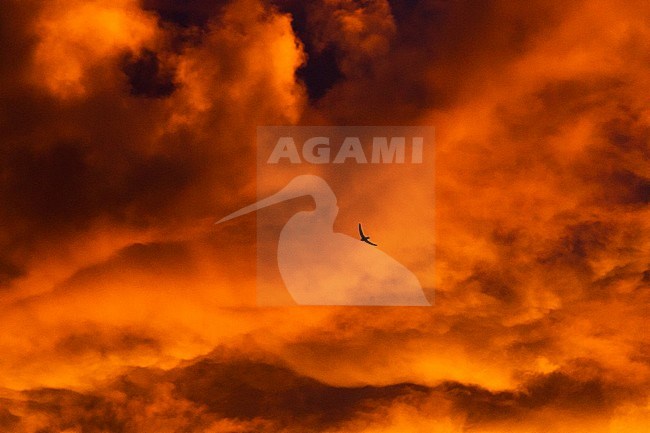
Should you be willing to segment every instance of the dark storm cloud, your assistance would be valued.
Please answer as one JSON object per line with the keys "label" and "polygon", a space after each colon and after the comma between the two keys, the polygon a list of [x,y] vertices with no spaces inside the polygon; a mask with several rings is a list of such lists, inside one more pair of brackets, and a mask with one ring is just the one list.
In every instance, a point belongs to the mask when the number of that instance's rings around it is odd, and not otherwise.
{"label": "dark storm cloud", "polygon": [[[539,37],[555,28],[561,21],[562,13],[568,12],[572,6],[535,2],[524,7],[512,7],[504,2],[460,2],[422,1],[366,2],[349,0],[338,2],[309,2],[276,1],[281,10],[291,13],[294,19],[294,29],[305,45],[309,57],[303,72],[311,95],[333,93],[321,107],[341,123],[351,122],[372,123],[372,119],[381,119],[385,122],[411,119],[423,110],[449,108],[464,93],[487,84],[486,77],[499,72],[505,65],[525,52]],[[387,42],[386,51],[376,51],[374,58],[363,46],[355,31],[363,36],[370,29]],[[365,29],[357,30],[343,27],[337,32],[327,31],[337,26],[337,19],[345,14],[344,10],[364,24]],[[380,17],[385,22],[395,26],[395,33],[376,25]],[[310,66],[310,62],[324,64],[320,72]],[[363,109],[358,104],[363,100]],[[359,116],[368,116],[367,120]]]}
{"label": "dark storm cloud", "polygon": [[[71,391],[55,389],[41,389],[25,392],[28,399],[26,405],[27,412],[48,413],[48,420],[42,427],[36,422],[36,428],[41,427],[45,431],[59,431],[71,428],[80,428],[90,431],[109,431],[119,433],[127,431],[125,420],[121,419],[117,407],[110,403],[106,404],[101,398]],[[33,426],[28,419],[25,424],[20,424],[21,428],[26,430]]]}
{"label": "dark storm cloud", "polygon": [[598,418],[613,409],[611,395],[605,390],[607,386],[597,379],[579,380],[561,371],[532,379],[518,392],[492,392],[476,386],[453,383],[445,384],[435,389],[441,390],[453,403],[456,410],[467,415],[466,429],[479,429],[486,426],[502,423],[525,423],[525,420],[534,418],[534,412],[543,409],[563,412],[568,416],[582,416]]}
{"label": "dark storm cloud", "polygon": [[131,95],[156,98],[168,97],[174,91],[176,87],[173,81],[173,71],[163,71],[158,55],[155,52],[145,49],[137,56],[127,55],[123,69],[129,80]]}
{"label": "dark storm cloud", "polygon": [[181,2],[173,0],[143,0],[141,3],[144,10],[152,11],[159,15],[161,19],[184,27],[195,26],[204,26],[222,11],[223,7],[233,0],[186,0]]}
{"label": "dark storm cloud", "polygon": [[[165,431],[173,431],[169,426],[188,432],[204,431],[221,420],[231,420],[233,431],[323,431],[327,429],[357,431],[383,423],[381,412],[412,408],[415,412],[431,407],[443,408],[449,404],[448,411],[423,413],[419,416],[434,423],[450,418],[461,420],[464,429],[480,429],[496,425],[527,425],[541,409],[570,418],[600,419],[623,402],[635,401],[640,396],[635,391],[605,383],[597,377],[560,371],[531,378],[517,391],[491,391],[475,385],[445,382],[433,387],[402,383],[385,386],[341,387],[332,386],[301,375],[279,364],[261,361],[205,357],[168,371],[142,368],[134,369],[114,380],[99,392],[74,392],[62,389],[41,389],[22,392],[22,398],[27,400],[24,406],[17,400],[6,399],[3,420],[4,424],[24,428],[29,425],[29,416],[39,415],[42,428],[51,429],[79,428],[88,431],[107,429],[112,432],[141,432],[145,422],[151,425],[170,423]],[[151,414],[145,419],[137,416],[144,412]],[[23,420],[13,412],[27,415]]]}
{"label": "dark storm cloud", "polygon": [[[109,215],[117,220],[129,220],[138,225],[147,224],[147,220],[167,206],[171,197],[178,196],[196,177],[198,156],[167,146],[163,154],[143,154],[138,148],[143,145],[143,132],[161,120],[156,118],[156,109],[140,110],[134,106],[124,112],[121,93],[102,92],[94,97],[79,103],[63,104],[28,90],[19,97],[19,89],[13,88],[7,102],[11,107],[3,125],[5,145],[1,151],[0,170],[3,180],[0,190],[0,196],[5,205],[1,211],[5,223],[12,226],[15,237],[49,234],[56,235],[61,231],[86,228],[100,215]],[[75,129],[82,138],[65,138]]]}
{"label": "dark storm cloud", "polygon": [[[163,155],[143,156],[131,151],[112,148],[98,149],[82,142],[59,142],[44,150],[17,148],[8,152],[1,164],[4,180],[0,194],[6,206],[3,211],[5,221],[19,226],[28,223],[32,232],[55,234],[59,231],[88,228],[93,219],[101,215],[110,215],[117,220],[128,220],[135,224],[148,224],[149,217],[158,213],[168,206],[170,197],[178,196],[191,182],[195,174],[187,156],[169,156]],[[112,158],[116,161],[122,160],[124,164],[116,170],[108,162]]]}
{"label": "dark storm cloud", "polygon": [[269,418],[288,427],[297,428],[304,422],[307,428],[324,428],[335,425],[353,417],[356,412],[378,405],[384,405],[401,396],[409,393],[426,391],[426,387],[404,384],[399,384],[383,387],[368,386],[362,387],[337,387],[329,386],[313,379],[301,376],[284,367],[267,363],[253,362],[244,360],[233,362],[217,362],[209,360],[203,360],[172,373],[173,381],[179,395],[196,403],[207,406],[213,413],[229,418],[238,418],[251,419],[258,417]]}
{"label": "dark storm cloud", "polygon": [[318,44],[318,24],[314,25],[316,10],[319,6],[319,2],[308,2],[289,0],[277,0],[270,2],[277,6],[281,12],[290,14],[292,19],[292,29],[303,45],[307,57],[304,65],[297,69],[296,76],[305,83],[309,97],[313,101],[320,99],[335,84],[344,78],[338,63],[343,54],[336,45],[328,41],[324,47]]}
{"label": "dark storm cloud", "polygon": [[0,408],[0,426],[7,431],[14,431],[18,426],[21,418],[15,415],[5,408]]}
{"label": "dark storm cloud", "polygon": [[25,270],[19,268],[11,263],[7,261],[0,261],[0,288],[7,285],[14,279],[22,276],[25,274]]}
{"label": "dark storm cloud", "polygon": [[156,338],[145,335],[141,330],[121,330],[109,331],[99,328],[93,329],[93,325],[87,324],[84,329],[66,336],[57,342],[54,350],[68,357],[73,357],[92,354],[96,354],[102,356],[107,356],[112,353],[129,352],[141,352],[146,351],[159,352],[161,348],[160,343]]}
{"label": "dark storm cloud", "polygon": [[[399,384],[383,387],[333,387],[300,375],[280,365],[244,360],[220,360],[202,359],[167,372],[150,369],[136,369],[118,378],[99,393],[80,393],[62,389],[42,389],[23,392],[28,406],[19,411],[29,416],[39,414],[44,420],[42,427],[48,429],[80,428],[87,432],[105,428],[112,432],[142,432],[143,422],[156,424],[166,419],[188,432],[198,432],[221,419],[233,419],[235,424],[265,420],[273,428],[263,428],[255,431],[276,431],[283,428],[289,431],[298,431],[302,428],[320,430],[352,420],[360,413],[368,413],[378,406],[390,406],[392,402],[406,395],[425,397],[428,391],[426,387],[407,384]],[[13,413],[21,404],[17,402],[8,402],[4,422],[24,428],[30,424],[27,417],[23,422]],[[138,413],[144,410],[152,412],[153,417],[138,421]]]}
{"label": "dark storm cloud", "polygon": [[63,224],[70,224],[74,226],[76,222],[87,221],[99,202],[94,202],[95,197],[102,199],[97,190],[97,181],[92,182],[92,171],[87,168],[83,147],[78,144],[72,143],[60,143],[42,154],[22,149],[6,157],[4,171],[7,182],[3,184],[3,200],[17,219],[34,219],[53,229]]}
{"label": "dark storm cloud", "polygon": [[639,175],[626,169],[622,169],[613,172],[603,180],[603,198],[609,203],[624,205],[648,205],[650,202],[650,178]]}
{"label": "dark storm cloud", "polygon": [[[3,85],[3,93],[7,91],[7,86],[18,83],[37,39],[30,34],[29,26],[32,22],[34,14],[38,12],[40,5],[38,1],[31,1],[9,0],[4,2],[0,14],[0,37],[3,42],[0,46],[0,56],[3,60],[0,64],[0,81]],[[2,106],[2,112],[7,108]]]}
{"label": "dark storm cloud", "polygon": [[500,266],[493,269],[478,267],[465,284],[479,283],[481,292],[499,301],[509,304],[517,302],[518,294],[515,287],[519,283],[516,279]]}
{"label": "dark storm cloud", "polygon": [[647,145],[650,140],[650,126],[643,122],[639,113],[629,107],[624,106],[620,108],[618,115],[610,120],[603,122],[602,127],[602,133],[611,144],[626,152],[637,152],[643,158],[650,159],[650,150]]}
{"label": "dark storm cloud", "polygon": [[564,228],[564,232],[557,241],[553,251],[550,252],[548,256],[541,258],[541,262],[551,262],[555,264],[562,262],[576,267],[576,269],[583,266],[587,266],[588,259],[592,258],[601,253],[607,248],[608,242],[616,228],[611,225],[598,221],[590,221],[569,225]]}
{"label": "dark storm cloud", "polygon": [[337,53],[335,48],[328,46],[320,51],[311,53],[307,52],[308,57],[305,65],[296,71],[297,77],[305,83],[311,100],[317,100],[324,96],[331,87],[343,78],[343,76],[337,64]]}

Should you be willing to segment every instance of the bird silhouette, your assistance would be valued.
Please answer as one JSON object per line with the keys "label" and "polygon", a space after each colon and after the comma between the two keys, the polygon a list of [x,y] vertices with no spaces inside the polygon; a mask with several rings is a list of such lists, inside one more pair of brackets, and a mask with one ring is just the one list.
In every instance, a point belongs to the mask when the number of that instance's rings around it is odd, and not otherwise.
{"label": "bird silhouette", "polygon": [[359,240],[344,234],[334,232],[333,227],[338,211],[336,196],[325,180],[316,175],[299,175],[293,179],[279,192],[241,209],[219,220],[218,224],[260,209],[302,196],[311,196],[315,203],[315,210],[301,211],[292,216],[281,230],[278,244],[277,257],[279,271],[286,288],[297,304],[306,305],[430,305],[423,292],[419,281],[415,275],[399,262],[379,249],[369,249],[359,245]]}
{"label": "bird silhouette", "polygon": [[378,245],[370,241],[370,237],[369,236],[365,236],[362,229],[360,222],[358,225],[358,228],[360,236],[360,240],[373,246],[377,246]]}

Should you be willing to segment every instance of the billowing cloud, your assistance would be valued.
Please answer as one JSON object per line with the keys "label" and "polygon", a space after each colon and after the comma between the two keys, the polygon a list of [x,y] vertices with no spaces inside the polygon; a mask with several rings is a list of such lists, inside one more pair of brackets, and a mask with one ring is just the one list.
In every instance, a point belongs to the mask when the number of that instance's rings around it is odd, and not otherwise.
{"label": "billowing cloud", "polygon": [[[310,431],[345,432],[431,431],[436,432],[537,432],[558,431],[639,432],[647,430],[650,357],[647,323],[650,282],[650,109],[647,99],[650,8],[643,2],[487,2],[318,0],[313,2],[240,0],[218,1],[9,1],[0,9],[0,85],[0,307],[0,430],[21,432]],[[435,230],[435,271],[432,308],[255,307],[255,231],[253,215],[216,227],[214,221],[255,200],[255,126],[274,125],[432,125],[436,127]],[[395,196],[396,206],[375,220],[393,241],[401,233],[388,216],[432,208],[427,201],[408,207],[399,201],[399,191],[413,185],[384,173],[358,173],[366,192]],[[360,192],[351,187],[344,195],[355,198]]]}
{"label": "billowing cloud", "polygon": [[333,386],[299,374],[276,362],[218,356],[214,354],[167,371],[151,369],[133,369],[104,385],[101,391],[83,393],[57,389],[39,389],[5,395],[4,400],[8,408],[2,420],[7,428],[30,432],[42,427],[66,431],[188,431],[250,431],[271,432],[326,431],[330,432],[411,431],[476,431],[487,432],[511,429],[526,431],[542,431],[539,427],[556,430],[588,427],[599,432],[611,431],[620,422],[626,422],[625,412],[617,411],[618,404],[639,404],[639,394],[594,376],[598,367],[574,364],[571,371],[550,373],[529,378],[521,388],[510,391],[490,391],[475,385],[447,382],[431,387],[406,383],[398,383],[382,386]]}

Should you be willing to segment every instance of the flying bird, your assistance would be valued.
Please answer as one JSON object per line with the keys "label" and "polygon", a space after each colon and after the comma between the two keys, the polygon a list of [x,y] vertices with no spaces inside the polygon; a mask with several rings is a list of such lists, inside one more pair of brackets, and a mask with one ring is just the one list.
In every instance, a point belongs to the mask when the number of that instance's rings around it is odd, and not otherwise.
{"label": "flying bird", "polygon": [[417,305],[430,305],[424,294],[419,280],[409,269],[381,250],[367,248],[359,245],[359,240],[344,234],[334,232],[333,227],[338,211],[336,196],[325,180],[316,175],[299,175],[292,179],[283,189],[272,195],[222,218],[218,224],[260,209],[303,196],[311,196],[315,204],[314,210],[297,212],[286,223],[280,233],[277,250],[277,262],[280,275],[288,292],[298,305],[389,305],[394,306]]}
{"label": "flying bird", "polygon": [[359,222],[358,227],[359,233],[361,238],[360,240],[369,244],[373,246],[377,246],[378,245],[370,241],[370,237],[369,236],[365,236],[362,229],[361,225]]}

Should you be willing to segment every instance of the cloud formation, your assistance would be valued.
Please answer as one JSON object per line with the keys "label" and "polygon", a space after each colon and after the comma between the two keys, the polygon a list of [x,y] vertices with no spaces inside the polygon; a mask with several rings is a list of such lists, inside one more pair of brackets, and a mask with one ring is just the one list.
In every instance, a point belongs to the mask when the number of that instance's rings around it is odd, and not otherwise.
{"label": "cloud formation", "polygon": [[[650,358],[647,323],[650,288],[650,107],[647,101],[650,10],[645,2],[488,2],[319,0],[315,2],[243,0],[217,1],[8,1],[0,9],[0,132],[0,353],[0,428],[4,431],[229,432],[552,431],[636,432],[647,431]],[[423,124],[436,126],[435,264],[435,304],[429,308],[255,308],[255,230],[253,216],[216,228],[213,221],[255,200],[255,126],[275,124],[370,125]],[[382,182],[381,174],[363,174],[363,184],[397,198],[410,182]],[[383,230],[399,233],[389,217]]]}
{"label": "cloud formation", "polygon": [[640,403],[638,394],[593,376],[599,372],[595,366],[573,365],[573,371],[554,372],[529,378],[520,389],[509,391],[490,391],[475,385],[447,382],[434,386],[399,383],[382,386],[333,386],[296,373],[281,364],[258,360],[217,357],[213,354],[167,371],[151,369],[132,369],[104,385],[100,391],[83,393],[57,389],[30,390],[5,396],[6,409],[2,419],[5,428],[26,431],[47,428],[63,431],[163,431],[231,431],[290,432],[299,431],[358,432],[403,430],[414,431],[498,431],[505,428],[520,431],[543,431],[540,427],[560,431],[567,428],[591,428],[595,431],[613,431],[603,422],[626,422],[625,413],[617,410],[618,405]]}

